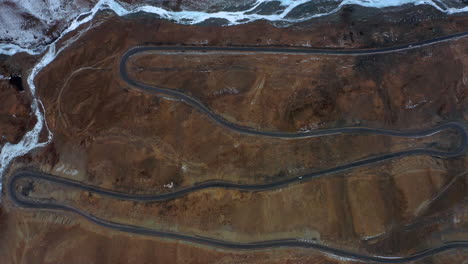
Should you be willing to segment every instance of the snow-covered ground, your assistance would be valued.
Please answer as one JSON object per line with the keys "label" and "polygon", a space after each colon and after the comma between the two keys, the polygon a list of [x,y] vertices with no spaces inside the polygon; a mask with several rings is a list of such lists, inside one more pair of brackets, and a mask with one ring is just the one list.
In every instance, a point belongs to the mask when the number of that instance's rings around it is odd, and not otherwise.
{"label": "snow-covered ground", "polygon": [[0,0],[0,41],[19,45],[25,48],[31,48],[49,43],[53,38],[57,37],[60,33],[72,19],[81,13],[88,11],[92,8],[94,4],[84,0],[71,1],[65,0]]}
{"label": "snow-covered ground", "polygon": [[[31,131],[27,132],[18,144],[5,144],[0,153],[0,191],[1,189],[1,177],[12,160],[16,157],[24,155],[33,149],[47,144],[51,141],[53,134],[49,131],[47,140],[39,143],[39,135],[42,130],[47,128],[41,101],[35,95],[36,88],[34,82],[35,76],[46,66],[53,61],[56,57],[67,45],[63,45],[60,49],[56,49],[56,43],[68,33],[77,29],[81,24],[89,22],[99,10],[110,9],[120,16],[138,12],[146,12],[158,15],[163,18],[186,24],[196,24],[211,19],[223,19],[230,25],[245,23],[261,19],[277,22],[297,22],[307,20],[314,17],[324,16],[339,11],[344,5],[351,4],[380,8],[409,4],[418,5],[431,5],[443,13],[451,14],[468,11],[468,6],[461,0],[347,0],[340,1],[330,0],[245,0],[238,1],[230,0],[213,0],[214,5],[205,0],[182,1],[188,9],[180,11],[166,8],[160,5],[161,1],[141,0],[140,4],[131,5],[112,0],[0,0],[0,54],[12,55],[18,52],[27,52],[31,54],[42,54],[41,58],[32,70],[27,79],[33,98],[31,109],[37,118],[37,122]],[[312,2],[317,2],[325,8],[317,8],[317,12],[299,12]],[[70,39],[68,45],[75,40]],[[204,11],[203,6],[209,9]]]}
{"label": "snow-covered ground", "polygon": [[[345,5],[354,4],[369,7],[381,8],[399,6],[406,4],[419,5],[423,4],[430,5],[443,12],[450,14],[468,11],[467,1],[461,0],[351,0],[236,0],[188,0],[182,1],[180,7],[175,6],[179,1],[170,1],[163,7],[163,1],[151,1],[147,0],[133,1],[138,3],[132,5],[113,0],[108,2],[112,5],[117,4],[129,12],[144,11],[160,15],[162,17],[173,20],[179,23],[190,24],[200,23],[209,19],[221,19],[230,25],[245,23],[261,19],[279,22],[294,22],[301,21],[330,14],[339,10]],[[39,48],[57,38],[72,20],[81,14],[90,10],[98,3],[102,3],[104,1],[92,0],[0,0],[0,44],[14,44],[27,49]],[[317,5],[314,11],[300,12],[310,7],[311,2]],[[184,11],[173,11],[178,8],[184,8]],[[9,54],[15,50],[10,48]]]}

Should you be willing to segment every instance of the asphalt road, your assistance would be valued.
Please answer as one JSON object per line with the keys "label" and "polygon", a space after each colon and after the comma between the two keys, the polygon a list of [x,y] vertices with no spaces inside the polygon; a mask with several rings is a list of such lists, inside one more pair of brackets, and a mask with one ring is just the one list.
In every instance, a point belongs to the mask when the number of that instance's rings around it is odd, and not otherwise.
{"label": "asphalt road", "polygon": [[189,193],[209,188],[215,188],[234,189],[244,191],[262,191],[282,188],[292,184],[308,181],[314,178],[320,177],[331,174],[346,171],[351,169],[406,156],[413,155],[429,155],[441,158],[450,158],[464,155],[468,146],[468,135],[467,131],[463,125],[458,123],[452,122],[427,130],[418,132],[412,132],[414,136],[430,135],[446,129],[456,129],[460,135],[460,144],[454,151],[448,152],[422,148],[420,149],[414,149],[398,152],[385,154],[364,159],[322,170],[263,184],[240,184],[223,181],[218,181],[214,180],[202,182],[186,188],[177,189],[172,192],[152,195],[135,195],[117,192],[100,188],[64,178],[33,172],[21,172],[15,175],[14,179],[28,177],[37,178],[82,189],[88,191],[110,196],[116,198],[125,200],[148,201],[163,201],[172,199],[183,196]]}
{"label": "asphalt road", "polygon": [[20,179],[40,179],[123,200],[148,201],[161,201],[176,198],[191,192],[207,188],[216,188],[237,189],[247,191],[260,191],[283,187],[289,184],[309,180],[313,178],[391,159],[411,155],[429,155],[444,158],[449,158],[464,155],[467,149],[468,135],[466,127],[463,123],[454,122],[446,123],[434,128],[418,131],[402,131],[363,127],[350,127],[326,129],[303,132],[291,132],[261,131],[231,123],[212,111],[195,98],[178,91],[162,87],[154,87],[141,83],[130,78],[126,70],[126,63],[131,56],[141,52],[173,51],[228,52],[263,52],[274,53],[359,56],[404,51],[468,36],[468,32],[461,33],[420,42],[396,47],[360,50],[335,50],[313,49],[282,48],[246,47],[202,47],[184,46],[162,47],[137,47],[129,50],[122,58],[120,64],[120,74],[122,79],[130,85],[143,91],[173,96],[194,107],[220,125],[228,129],[249,135],[282,138],[303,138],[341,134],[375,134],[399,137],[417,138],[429,136],[447,129],[457,130],[460,137],[460,144],[455,150],[446,152],[427,148],[414,149],[372,157],[316,172],[265,184],[237,184],[219,181],[211,181],[205,182],[169,193],[153,195],[135,195],[122,193],[93,186],[69,179],[30,171],[19,171],[12,176],[7,184],[8,193],[13,202],[22,207],[37,209],[61,210],[75,213],[98,225],[119,231],[148,236],[152,236],[235,250],[258,250],[285,247],[293,247],[310,248],[338,256],[357,260],[384,263],[401,263],[420,259],[446,251],[459,248],[468,248],[468,241],[453,241],[406,256],[372,256],[334,248],[312,242],[294,238],[246,243],[239,243],[221,240],[200,236],[193,236],[156,230],[113,222],[105,220],[75,208],[49,201],[45,202],[33,201],[25,197],[18,197],[16,185]]}
{"label": "asphalt road", "polygon": [[[28,197],[17,197],[17,181],[23,178],[47,180],[69,186],[75,187],[84,190],[91,191],[98,194],[112,197],[122,199],[122,196],[114,196],[115,192],[95,187],[90,186],[71,180],[34,172],[20,172],[13,175],[8,185],[8,193],[12,201],[17,205],[26,208],[52,210],[60,210],[74,213],[83,217],[89,221],[103,227],[118,231],[181,241],[234,250],[261,250],[288,247],[311,248],[321,252],[347,258],[369,262],[390,263],[401,263],[418,260],[423,258],[450,250],[468,248],[468,241],[453,241],[406,256],[373,256],[335,248],[300,239],[293,238],[247,243],[240,243],[215,239],[202,236],[194,236],[157,230],[131,225],[123,224],[105,220],[75,208],[68,206],[47,201],[48,202],[28,201]],[[133,200],[136,200],[137,195],[133,195]]]}
{"label": "asphalt road", "polygon": [[463,38],[468,36],[468,32],[464,32],[410,44],[394,47],[359,50],[313,49],[285,48],[251,47],[219,47],[197,46],[147,46],[131,48],[122,57],[119,66],[120,77],[129,85],[146,92],[171,96],[195,108],[209,117],[220,125],[237,132],[245,134],[278,138],[304,138],[340,134],[360,133],[377,134],[402,137],[419,137],[421,133],[408,131],[409,132],[396,131],[362,127],[352,127],[324,129],[300,132],[258,131],[252,128],[239,125],[230,122],[214,112],[197,99],[177,90],[163,87],[158,87],[145,84],[132,79],[127,72],[126,65],[129,58],[135,54],[147,52],[185,51],[190,52],[196,51],[201,52],[247,52],[266,53],[289,54],[333,55],[342,55],[355,56],[374,55],[383,53],[400,52],[448,41]]}

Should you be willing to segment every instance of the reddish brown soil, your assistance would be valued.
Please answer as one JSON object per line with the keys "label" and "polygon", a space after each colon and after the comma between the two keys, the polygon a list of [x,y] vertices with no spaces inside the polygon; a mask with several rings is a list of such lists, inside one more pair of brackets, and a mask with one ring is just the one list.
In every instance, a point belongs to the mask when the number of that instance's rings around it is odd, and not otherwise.
{"label": "reddish brown soil", "polygon": [[[281,140],[242,135],[226,130],[186,104],[134,89],[121,80],[118,73],[118,64],[123,53],[135,45],[263,45],[362,48],[395,45],[467,30],[468,19],[463,16],[422,21],[417,25],[387,22],[376,28],[374,22],[351,24],[354,16],[341,13],[331,18],[280,29],[263,22],[231,27],[183,26],[141,15],[119,19],[102,13],[102,23],[93,28],[67,49],[36,78],[39,96],[45,105],[48,124],[55,136],[52,144],[15,161],[5,179],[5,183],[15,170],[29,168],[103,187],[133,193],[160,193],[210,179],[247,183],[270,182],[345,163],[368,156],[420,146],[436,141],[444,148],[458,141],[450,131],[419,140],[360,135],[336,136],[296,140]],[[332,246],[369,254],[405,255],[449,241],[466,238],[467,216],[466,177],[459,177],[443,194],[437,195],[456,175],[466,170],[466,157],[445,160],[424,156],[399,159],[321,178],[275,190],[255,193],[215,189],[198,192],[168,202],[138,203],[115,200],[39,181],[29,199],[52,199],[93,213],[108,220],[235,241],[250,241],[290,237],[302,237]],[[450,120],[466,121],[468,117],[466,94],[468,70],[467,40],[463,39],[402,53],[357,57],[262,55],[174,55],[148,54],[132,58],[129,63],[130,74],[140,81],[181,90],[199,99],[219,114],[232,122],[267,130],[287,131],[356,125],[397,129],[422,129]],[[94,225],[70,213],[18,209],[4,194],[1,211],[0,230],[0,242],[0,255],[12,263],[346,263],[311,250],[287,249],[252,252],[231,251],[116,232]],[[415,263],[457,263],[467,258],[464,251],[451,251]],[[18,109],[16,113],[27,113],[26,101],[5,83],[5,98],[16,98],[7,109]],[[352,41],[342,36],[349,34],[349,27],[357,31]],[[383,33],[392,31],[395,37],[392,41],[386,40]],[[23,132],[10,128],[13,141]]]}
{"label": "reddish brown soil", "polygon": [[[26,91],[22,91],[8,79],[0,79],[0,101],[2,102],[0,105],[0,129],[1,133],[0,138],[0,146],[2,146],[6,143],[17,143],[27,131],[31,129],[36,121],[30,110],[31,99],[30,94]],[[13,76],[21,76],[23,88],[26,87],[26,77],[28,74],[28,70],[33,64],[35,60],[27,55],[25,54],[18,54],[11,57],[6,57],[0,58],[0,74],[6,78]]]}

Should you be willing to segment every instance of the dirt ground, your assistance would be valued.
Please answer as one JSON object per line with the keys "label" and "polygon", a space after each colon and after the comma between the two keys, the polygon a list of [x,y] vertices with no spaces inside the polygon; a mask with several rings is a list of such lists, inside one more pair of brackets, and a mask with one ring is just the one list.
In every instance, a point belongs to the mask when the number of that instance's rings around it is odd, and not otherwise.
{"label": "dirt ground", "polygon": [[[420,140],[372,135],[341,135],[295,140],[275,139],[239,134],[220,126],[198,111],[182,102],[137,90],[121,80],[118,69],[121,56],[131,47],[142,45],[192,45],[225,46],[235,45],[320,47],[325,48],[369,48],[393,46],[464,31],[468,28],[468,16],[459,16],[417,20],[412,24],[403,19],[404,11],[384,18],[376,14],[363,21],[352,11],[344,10],[336,15],[280,29],[264,22],[228,27],[179,25],[141,14],[122,18],[103,12],[91,28],[41,72],[36,79],[37,92],[44,105],[48,126],[54,135],[52,143],[15,160],[3,180],[4,186],[14,172],[23,169],[35,170],[122,192],[148,194],[169,192],[208,180],[222,180],[240,183],[265,183],[297,176],[380,154],[433,145],[442,150],[453,149],[460,139],[453,131],[446,131]],[[370,255],[406,255],[450,241],[467,239],[467,176],[452,179],[466,170],[467,157],[444,159],[426,156],[411,156],[330,175],[270,191],[256,192],[216,189],[203,190],[165,202],[134,202],[117,200],[39,180],[33,180],[34,189],[27,198],[39,201],[53,200],[93,214],[107,220],[163,230],[243,242],[294,237],[312,240],[318,243]],[[461,39],[403,52],[363,56],[331,56],[272,54],[170,53],[146,53],[132,57],[127,66],[131,77],[144,83],[179,90],[197,98],[218,114],[234,123],[259,129],[277,131],[298,131],[349,126],[362,126],[401,130],[430,128],[447,121],[467,121],[468,39]],[[95,225],[76,215],[58,211],[25,209],[15,206],[3,190],[0,217],[0,256],[8,263],[349,263],[353,262],[308,249],[282,249],[255,251],[230,251],[187,243],[117,232]],[[9,103],[0,105],[0,127],[5,136],[0,143],[17,142],[35,121],[29,114],[30,96],[5,80],[0,80],[0,101]],[[25,76],[36,58],[24,55],[1,59],[3,75],[16,71]],[[413,263],[461,263],[467,256],[466,251],[454,250]]]}

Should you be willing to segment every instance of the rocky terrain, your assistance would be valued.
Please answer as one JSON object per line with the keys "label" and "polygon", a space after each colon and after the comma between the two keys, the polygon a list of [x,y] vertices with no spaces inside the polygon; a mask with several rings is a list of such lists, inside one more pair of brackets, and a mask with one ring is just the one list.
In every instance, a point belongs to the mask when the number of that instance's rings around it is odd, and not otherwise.
{"label": "rocky terrain", "polygon": [[[428,146],[443,151],[453,150],[460,142],[460,135],[453,131],[446,131],[419,139],[372,135],[336,135],[303,139],[279,139],[240,134],[226,129],[189,105],[170,97],[141,91],[122,80],[119,71],[120,58],[133,46],[244,46],[364,49],[395,46],[467,31],[467,15],[447,16],[427,6],[387,12],[352,6],[332,15],[280,28],[265,21],[225,27],[209,24],[183,26],[142,12],[121,18],[105,10],[83,27],[90,28],[39,73],[35,81],[37,94],[43,104],[48,127],[54,136],[51,143],[14,160],[3,179],[4,187],[14,173],[24,169],[42,172],[121,192],[136,194],[167,193],[210,180],[257,184],[285,179],[381,154]],[[283,188],[258,192],[218,189],[206,189],[164,202],[137,202],[114,199],[40,180],[22,181],[16,188],[27,200],[58,202],[82,210],[109,221],[230,241],[247,242],[294,237],[367,255],[404,256],[451,241],[466,240],[468,235],[466,156],[447,159],[420,155],[395,159],[290,185]],[[216,113],[233,123],[261,130],[291,132],[350,126],[360,126],[401,130],[427,129],[448,121],[467,122],[468,38],[462,38],[416,49],[393,53],[359,56],[306,55],[197,52],[150,52],[133,56],[126,66],[131,78],[155,86],[161,86],[183,92],[197,98]],[[15,205],[3,189],[0,216],[0,255],[8,263],[351,263],[356,261],[325,254],[315,250],[286,248],[254,251],[229,250],[115,231],[94,224],[72,213],[50,210],[23,209]],[[1,144],[16,143],[37,121],[30,113],[31,96],[24,78],[18,80],[10,77],[27,75],[37,58],[24,53],[1,58],[0,105]],[[451,250],[412,263],[460,263],[467,258],[466,250]],[[177,5],[167,3],[173,10],[191,5],[182,1]],[[73,34],[56,45],[63,45]],[[48,137],[45,128],[40,137]]]}
{"label": "rocky terrain", "polygon": [[[0,80],[0,97],[3,103],[0,111],[0,115],[2,135],[0,141],[1,146],[8,142],[11,143],[17,143],[26,132],[26,131],[30,130],[31,125],[36,121],[34,117],[30,115],[30,94],[25,92],[21,76],[25,70],[24,69],[30,68],[35,59],[25,57],[25,54],[21,54],[13,57],[7,57],[1,58],[3,67],[0,73],[2,77]],[[12,80],[11,76],[17,76],[16,81]]]}

